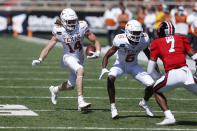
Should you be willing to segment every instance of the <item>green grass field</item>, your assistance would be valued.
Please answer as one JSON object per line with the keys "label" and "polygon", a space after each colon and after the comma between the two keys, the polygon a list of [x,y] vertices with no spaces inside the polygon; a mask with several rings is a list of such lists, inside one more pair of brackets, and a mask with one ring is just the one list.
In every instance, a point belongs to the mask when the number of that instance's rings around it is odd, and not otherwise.
{"label": "green grass field", "polygon": [[[139,100],[143,97],[144,86],[129,76],[126,80],[124,75],[116,81],[116,104],[120,115],[120,119],[116,120],[111,119],[110,107],[106,87],[106,74],[103,80],[98,80],[101,70],[101,64],[102,58],[91,60],[85,59],[84,94],[86,102],[92,102],[92,107],[87,112],[83,113],[77,111],[77,95],[76,90],[59,93],[58,105],[52,105],[50,98],[50,93],[48,89],[49,85],[57,85],[67,80],[68,70],[60,67],[60,60],[64,49],[55,47],[41,65],[37,67],[32,67],[31,63],[33,59],[37,59],[44,45],[42,45],[11,38],[0,38],[0,39],[0,117],[0,130],[13,131],[21,131],[26,130],[30,131],[48,130],[46,131],[67,130],[93,131],[100,130],[115,130],[150,131],[154,130],[165,131],[171,131],[175,130],[190,131],[197,131],[197,97],[181,88],[168,93],[165,93],[168,99],[169,106],[173,112],[177,121],[177,124],[172,126],[156,126],[155,123],[162,121],[164,116],[153,97],[149,102],[149,104],[155,113],[155,117],[151,118],[146,116],[144,111],[138,107]],[[25,111],[28,109],[4,109],[2,105],[7,105],[5,104],[16,105],[24,105],[30,110],[38,114],[38,116],[1,116],[4,114],[9,114],[5,112],[14,110],[21,111]],[[110,59],[108,69],[113,63],[115,59]],[[141,62],[140,63],[145,69],[146,67],[145,63]]]}

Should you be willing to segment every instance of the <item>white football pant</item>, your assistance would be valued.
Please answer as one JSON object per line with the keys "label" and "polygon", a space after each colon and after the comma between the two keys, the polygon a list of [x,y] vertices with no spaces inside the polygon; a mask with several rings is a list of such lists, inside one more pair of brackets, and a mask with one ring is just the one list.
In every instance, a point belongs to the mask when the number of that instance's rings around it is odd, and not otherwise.
{"label": "white football pant", "polygon": [[154,85],[154,90],[158,92],[164,92],[169,91],[176,88],[181,87],[179,86],[184,85],[185,88],[190,91],[197,95],[197,85],[194,80],[193,75],[190,69],[186,66],[176,69],[171,70],[165,75],[167,76],[164,76],[157,80],[155,84]]}
{"label": "white football pant", "polygon": [[70,70],[69,74],[68,83],[69,85],[74,86],[76,85],[76,73],[79,68],[83,68],[83,60],[79,60],[79,59],[73,56],[64,55],[62,59],[61,64],[63,67],[71,69]]}
{"label": "white football pant", "polygon": [[133,77],[137,80],[144,84],[146,86],[151,86],[154,82],[154,81],[150,75],[148,75],[148,73],[140,66],[138,64],[132,65],[123,64],[115,63],[110,70],[109,74],[108,75],[108,76],[111,75],[115,77],[116,78],[120,77],[121,76],[126,73],[130,74]]}

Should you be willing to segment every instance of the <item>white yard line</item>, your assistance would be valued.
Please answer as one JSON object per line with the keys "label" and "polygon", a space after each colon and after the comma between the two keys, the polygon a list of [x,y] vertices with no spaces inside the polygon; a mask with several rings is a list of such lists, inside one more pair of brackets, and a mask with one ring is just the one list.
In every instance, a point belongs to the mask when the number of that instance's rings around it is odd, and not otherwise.
{"label": "white yard line", "polygon": [[[33,88],[42,88],[40,89],[45,88],[49,88],[49,86],[0,86],[0,88],[20,88],[24,89]],[[141,87],[137,88],[132,88],[122,87],[118,87],[115,89],[129,90],[144,90],[144,88],[139,88]],[[105,89],[108,87],[95,86],[93,87],[85,87],[83,88],[90,89]]]}
{"label": "white yard line", "polygon": [[121,128],[117,128],[111,127],[112,128],[108,127],[110,128],[102,127],[32,127],[28,126],[24,127],[12,127],[0,126],[0,129],[43,129],[41,130],[45,129],[47,130],[52,129],[67,130],[130,130],[137,131],[141,130],[152,131],[159,131],[163,130],[168,131],[196,131],[197,129],[183,128],[124,128],[126,127]]}
{"label": "white yard line", "polygon": [[[18,99],[49,99],[52,97],[48,96],[0,96],[0,98],[7,99],[17,98]],[[168,100],[184,101],[197,101],[197,99],[191,99],[187,98],[189,99],[181,98],[168,98]],[[143,98],[135,98],[129,97],[131,98],[127,97],[116,97],[117,100],[139,100]],[[107,97],[85,97],[83,98],[90,99],[110,99]],[[58,97],[58,99],[77,99],[77,97]],[[153,99],[155,98],[150,98]]]}
{"label": "white yard line", "polygon": [[[4,73],[9,74],[38,74],[38,72],[34,71],[0,71],[0,74],[6,74]],[[39,73],[46,74],[54,74],[52,75],[57,74],[62,74],[66,75],[70,73],[69,72],[68,70],[63,71],[59,71],[55,72],[57,71],[50,72],[52,71],[48,71],[42,70],[44,71],[39,71]],[[94,75],[98,75],[99,77],[100,73],[101,72],[96,73],[98,72],[94,73],[96,72],[85,72],[85,76],[86,74],[90,75],[88,74]]]}
{"label": "white yard line", "polygon": [[[39,89],[45,88],[49,88],[49,86],[27,86],[23,85],[19,86],[21,85],[13,86],[7,85],[3,86],[4,85],[0,86],[0,88],[18,88],[25,89],[38,88],[38,89],[41,88]],[[127,86],[129,87],[122,87],[118,86],[117,88],[116,86],[116,89],[121,90],[143,90],[146,88],[144,87],[145,88],[137,87],[139,88],[134,88]],[[105,89],[108,87],[103,87],[99,86],[89,87],[85,86],[84,88],[89,89]],[[183,88],[178,88],[175,90],[186,90]]]}
{"label": "white yard line", "polygon": [[[43,81],[48,81],[63,80],[67,80],[67,77],[63,78],[22,78],[16,77],[18,78],[0,78],[0,80],[1,80],[5,81],[4,80],[9,81],[13,80],[12,81],[14,80],[15,81],[25,80],[23,81],[28,80]],[[96,79],[91,79],[85,78],[82,80],[87,81],[93,81],[91,82],[96,81],[94,82],[102,81],[106,81],[106,79],[100,79],[102,80]],[[131,82],[132,81],[137,81],[134,79],[127,79],[127,80]],[[126,79],[118,79],[117,81],[126,81]]]}
{"label": "white yard line", "polygon": [[[20,68],[24,69],[28,69],[32,68],[37,69],[35,68],[42,69],[62,69],[61,65],[54,66],[42,65],[35,67],[30,66],[32,65],[29,66],[25,65],[27,66],[23,65],[18,66],[20,65],[16,66],[17,65],[0,65],[0,68],[13,69],[22,69]],[[89,68],[96,69],[94,70],[99,70],[100,72],[101,68],[100,66],[96,67],[95,66],[91,66],[87,68]]]}
{"label": "white yard line", "polygon": [[[40,112],[52,112],[61,111],[65,111],[66,112],[71,110],[61,109],[63,110],[33,110],[31,111]],[[193,112],[179,111],[172,111],[173,113],[178,114],[197,114],[197,112]],[[118,112],[124,112],[122,113],[126,112],[137,113],[142,113],[140,112],[144,113],[146,111],[139,111],[125,110],[118,110]],[[163,111],[153,111],[156,113],[163,113]],[[94,109],[89,108],[91,109],[89,110],[94,110]],[[97,110],[95,109],[95,111],[99,111],[100,110]],[[101,111],[102,111],[101,109],[100,112]]]}

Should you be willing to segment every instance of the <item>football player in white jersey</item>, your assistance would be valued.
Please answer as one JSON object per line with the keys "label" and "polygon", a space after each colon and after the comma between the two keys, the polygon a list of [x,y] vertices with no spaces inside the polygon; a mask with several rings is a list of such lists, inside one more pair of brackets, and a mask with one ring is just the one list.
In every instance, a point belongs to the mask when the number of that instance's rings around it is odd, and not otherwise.
{"label": "football player in white jersey", "polygon": [[33,66],[39,65],[46,57],[50,51],[55,45],[57,41],[61,41],[64,51],[64,55],[63,53],[61,64],[62,66],[70,69],[69,77],[67,81],[62,83],[58,86],[53,86],[49,87],[49,89],[51,93],[51,100],[53,104],[57,104],[57,100],[58,92],[60,91],[69,90],[73,89],[76,84],[78,95],[78,108],[79,110],[87,108],[91,106],[91,103],[88,103],[84,101],[83,94],[83,81],[84,69],[83,65],[84,61],[84,52],[83,48],[84,46],[83,41],[85,36],[89,41],[90,41],[94,43],[97,51],[92,53],[92,56],[88,56],[87,58],[91,59],[99,57],[101,47],[100,43],[94,34],[88,29],[88,24],[84,21],[78,21],[78,16],[77,16],[75,11],[69,8],[66,8],[61,12],[60,17],[56,22],[52,32],[53,34],[52,38],[51,39],[41,53],[39,59],[35,60],[33,60],[32,65]]}
{"label": "football player in white jersey", "polygon": [[[113,45],[112,46],[108,51],[103,58],[102,65],[102,71],[100,76],[99,78],[100,80],[105,73],[110,73],[108,74],[107,87],[111,106],[111,110],[112,118],[114,119],[118,118],[118,113],[115,104],[115,88],[114,83],[116,79],[126,73],[130,74],[133,77],[137,80],[144,84],[147,88],[145,90],[145,94],[144,98],[140,101],[139,106],[144,108],[148,116],[154,116],[154,114],[146,103],[151,96],[152,95],[148,93],[151,89],[154,83],[154,81],[151,76],[147,74],[147,73],[142,67],[138,65],[137,58],[139,52],[143,50],[147,57],[149,58],[150,51],[149,51],[148,47],[150,43],[149,36],[145,33],[143,33],[143,30],[141,24],[136,20],[129,20],[125,27],[125,33],[116,35],[113,41]],[[108,61],[109,57],[110,57],[116,53],[117,51],[117,57],[115,62],[110,71],[106,68],[107,66]],[[159,70],[157,67],[157,71],[159,72]]]}

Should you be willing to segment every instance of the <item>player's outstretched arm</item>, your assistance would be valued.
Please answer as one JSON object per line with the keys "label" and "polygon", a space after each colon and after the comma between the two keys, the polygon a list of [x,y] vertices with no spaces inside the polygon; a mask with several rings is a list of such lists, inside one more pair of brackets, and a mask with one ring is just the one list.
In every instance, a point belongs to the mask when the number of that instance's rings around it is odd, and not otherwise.
{"label": "player's outstretched arm", "polygon": [[102,77],[104,74],[109,72],[110,71],[106,69],[108,68],[106,68],[108,63],[108,59],[113,55],[115,54],[118,49],[118,47],[114,46],[112,46],[107,52],[103,58],[102,63],[102,69],[101,74],[99,78],[100,79],[102,79]]}
{"label": "player's outstretched arm", "polygon": [[88,30],[85,34],[85,35],[89,41],[94,43],[96,50],[96,52],[92,52],[92,56],[90,56],[87,58],[93,59],[94,58],[98,58],[100,54],[101,50],[101,46],[100,42],[94,34]]}
{"label": "player's outstretched arm", "polygon": [[46,57],[50,51],[54,46],[57,42],[57,38],[54,36],[53,36],[46,46],[45,46],[41,52],[39,59],[35,60],[32,61],[32,66],[35,66],[40,64]]}
{"label": "player's outstretched arm", "polygon": [[196,64],[196,70],[194,74],[195,74],[196,77],[197,75],[197,52],[193,49],[189,51],[188,54],[196,63],[195,66]]}
{"label": "player's outstretched arm", "polygon": [[[155,63],[155,66],[153,72],[152,71],[152,76],[157,79],[161,77],[163,74],[163,72],[162,74],[157,63]],[[150,50],[147,48],[142,51],[144,52],[148,59],[149,61],[150,59]],[[156,72],[154,72],[155,69]]]}

